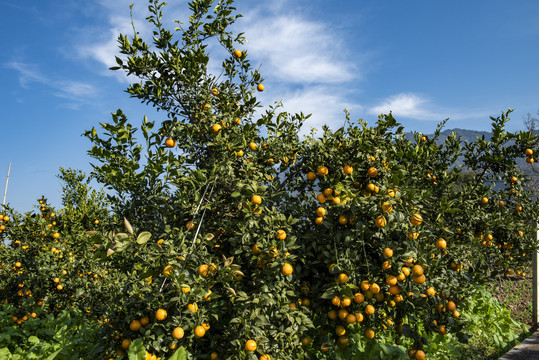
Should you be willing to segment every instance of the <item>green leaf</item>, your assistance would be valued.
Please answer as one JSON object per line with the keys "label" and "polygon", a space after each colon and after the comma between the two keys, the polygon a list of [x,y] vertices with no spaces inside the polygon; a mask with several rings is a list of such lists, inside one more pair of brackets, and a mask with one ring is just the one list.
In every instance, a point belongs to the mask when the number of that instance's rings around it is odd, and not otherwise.
{"label": "green leaf", "polygon": [[128,354],[128,359],[131,360],[145,360],[146,358],[146,351],[142,341],[139,337],[137,339],[133,341],[129,347]]}
{"label": "green leaf", "polygon": [[187,359],[187,355],[184,347],[179,347],[177,351],[168,359],[171,360],[185,360]]}
{"label": "green leaf", "polygon": [[51,360],[55,359],[57,355],[61,352],[62,349],[60,349],[56,351],[47,357],[45,360]]}
{"label": "green leaf", "polygon": [[140,233],[136,241],[138,244],[142,245],[148,242],[151,237],[152,236],[150,232],[143,232],[141,233]]}
{"label": "green leaf", "polygon": [[40,342],[39,338],[35,336],[31,336],[28,338],[28,342],[35,344]]}

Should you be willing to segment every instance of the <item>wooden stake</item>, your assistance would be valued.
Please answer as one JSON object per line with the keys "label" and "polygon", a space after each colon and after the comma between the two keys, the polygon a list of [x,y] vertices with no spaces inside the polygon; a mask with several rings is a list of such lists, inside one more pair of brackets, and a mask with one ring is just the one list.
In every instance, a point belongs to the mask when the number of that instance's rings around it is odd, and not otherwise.
{"label": "wooden stake", "polygon": [[4,194],[3,199],[3,206],[5,206],[6,200],[7,191],[9,178],[11,165],[11,161],[9,164],[7,176],[6,181]]}

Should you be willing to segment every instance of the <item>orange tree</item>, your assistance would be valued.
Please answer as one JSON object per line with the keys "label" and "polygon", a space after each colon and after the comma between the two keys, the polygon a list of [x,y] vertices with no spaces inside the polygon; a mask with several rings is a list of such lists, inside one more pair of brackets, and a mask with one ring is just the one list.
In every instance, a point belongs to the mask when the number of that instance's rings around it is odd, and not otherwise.
{"label": "orange tree", "polygon": [[4,304],[14,304],[13,321],[19,324],[29,319],[49,313],[57,314],[66,309],[76,307],[83,309],[88,316],[103,322],[106,318],[104,308],[107,302],[103,300],[103,296],[116,292],[113,288],[120,285],[114,283],[122,276],[108,276],[108,271],[92,260],[96,249],[91,242],[91,233],[100,229],[99,222],[111,223],[103,192],[91,191],[83,173],[69,169],[61,169],[60,177],[64,182],[62,201],[66,207],[57,211],[47,204],[47,200],[43,197],[39,199],[38,211],[20,214],[5,207],[2,216],[2,265],[0,269],[1,281],[1,296]]}
{"label": "orange tree", "polygon": [[[321,137],[300,141],[298,133],[306,116],[279,113],[277,107],[258,114],[256,92],[264,90],[260,73],[251,66],[242,36],[234,36],[227,28],[238,19],[231,1],[194,0],[189,3],[191,17],[171,32],[162,23],[163,2],[150,0],[148,20],[154,27],[152,44],[137,36],[119,36],[120,52],[116,68],[141,79],[127,88],[130,95],[166,114],[164,122],[143,120],[140,129],[133,127],[120,109],[113,114],[112,121],[84,133],[92,141],[93,177],[110,190],[107,198],[116,217],[125,219],[123,230],[114,219],[92,219],[92,209],[102,210],[84,202],[84,186],[63,189],[78,206],[64,204],[70,216],[54,225],[46,203],[39,218],[24,217],[16,220],[10,239],[23,239],[1,248],[11,261],[2,269],[12,282],[8,288],[15,294],[18,284],[16,258],[23,256],[22,242],[31,242],[35,248],[21,263],[34,262],[45,269],[64,270],[69,289],[59,298],[53,285],[43,283],[43,299],[52,298],[51,307],[82,306],[102,322],[106,356],[123,355],[128,348],[156,357],[219,358],[252,359],[357,358],[391,339],[403,348],[391,348],[396,354],[407,348],[411,357],[421,360],[430,349],[423,334],[452,332],[466,341],[459,303],[482,283],[498,273],[522,272],[536,246],[534,221],[537,205],[526,187],[527,180],[514,161],[525,154],[531,164],[536,138],[527,133],[507,133],[504,128],[509,112],[493,120],[493,137],[464,145],[454,134],[441,142],[441,125],[431,139],[416,133],[410,139],[391,115],[381,115],[375,127],[347,120],[344,127],[333,132],[325,127]],[[220,77],[208,73],[209,46],[225,49]],[[40,235],[49,240],[54,226],[64,226],[68,241],[58,254],[63,235],[44,247]],[[80,262],[65,269],[57,263],[60,255],[79,250]],[[66,172],[63,178],[83,182],[75,173]]]}

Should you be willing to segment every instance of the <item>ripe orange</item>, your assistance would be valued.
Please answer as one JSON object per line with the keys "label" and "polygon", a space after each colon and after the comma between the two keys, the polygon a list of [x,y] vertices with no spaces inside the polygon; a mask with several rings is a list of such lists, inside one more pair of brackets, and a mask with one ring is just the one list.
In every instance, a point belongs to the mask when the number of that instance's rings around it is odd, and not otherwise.
{"label": "ripe orange", "polygon": [[285,240],[287,235],[285,231],[283,230],[278,230],[276,235],[276,239],[279,240]]}
{"label": "ripe orange", "polygon": [[156,311],[155,318],[159,321],[161,321],[166,319],[167,317],[167,311],[161,308],[160,308]]}
{"label": "ripe orange", "polygon": [[367,328],[364,332],[364,334],[365,338],[369,339],[373,339],[375,335],[375,333],[373,329],[369,328]]}
{"label": "ripe orange", "polygon": [[255,351],[257,347],[257,343],[253,340],[248,340],[245,344],[245,350],[253,352]]}
{"label": "ripe orange", "polygon": [[140,322],[142,326],[146,326],[149,322],[149,317],[147,316],[145,316],[141,318],[140,321]]}
{"label": "ripe orange", "polygon": [[456,305],[453,301],[449,301],[446,306],[446,309],[449,311],[455,311],[456,309]]}
{"label": "ripe orange", "polygon": [[171,265],[167,265],[163,270],[163,275],[166,277],[170,276],[170,275],[174,270],[172,266]]}
{"label": "ripe orange", "polygon": [[375,226],[378,228],[383,228],[387,225],[387,221],[384,216],[379,215],[375,220]]}
{"label": "ripe orange", "polygon": [[337,336],[341,336],[345,335],[346,331],[346,328],[342,325],[337,325],[335,329],[335,332]]}
{"label": "ripe orange", "polygon": [[483,197],[481,200],[481,201],[483,204],[487,204],[489,200],[487,199],[489,198]]}
{"label": "ripe orange", "polygon": [[219,94],[219,90],[215,88],[214,87],[211,91],[211,93],[214,97],[215,96]]}
{"label": "ripe orange", "polygon": [[534,158],[532,157],[527,157],[526,160],[526,162],[530,164],[534,163]]}
{"label": "ripe orange", "polygon": [[189,230],[193,230],[195,228],[195,224],[191,221],[189,221],[186,225],[186,229]]}
{"label": "ripe orange", "polygon": [[173,330],[172,335],[175,339],[179,339],[183,338],[184,334],[184,332],[183,328],[179,327],[177,327]]}
{"label": "ripe orange", "polygon": [[377,283],[373,283],[370,285],[370,289],[369,289],[372,294],[378,294],[380,291],[380,287]]}
{"label": "ripe orange", "polygon": [[198,306],[196,302],[192,303],[189,303],[187,306],[188,310],[189,310],[194,313],[196,313],[198,310]]}
{"label": "ripe orange", "polygon": [[199,326],[196,327],[194,331],[195,336],[199,338],[203,337],[205,335],[206,331],[203,327],[199,325]]}
{"label": "ripe orange", "polygon": [[385,280],[386,284],[390,285],[391,286],[396,285],[398,281],[397,277],[393,275],[388,275]]}
{"label": "ripe orange", "polygon": [[353,169],[352,166],[348,165],[345,165],[343,169],[343,172],[347,175],[351,174],[353,173]]}
{"label": "ripe orange", "polygon": [[286,263],[282,266],[281,271],[281,273],[285,276],[291,275],[293,272],[293,268],[291,264]]}
{"label": "ripe orange", "polygon": [[349,278],[345,273],[342,273],[338,275],[338,277],[334,280],[338,283],[344,284],[348,282]]}
{"label": "ripe orange", "polygon": [[426,280],[426,279],[425,275],[421,274],[423,275],[413,276],[413,282],[417,284],[423,284]]}
{"label": "ripe orange", "polygon": [[317,176],[316,177],[316,173],[311,171],[312,172],[308,172],[307,177],[307,178],[309,181],[313,181],[315,180]]}
{"label": "ripe orange", "polygon": [[415,276],[419,276],[423,274],[424,272],[424,270],[422,266],[420,265],[414,265],[412,269],[412,274]]}
{"label": "ripe orange", "polygon": [[126,350],[128,349],[131,343],[131,340],[129,339],[124,339],[121,344],[121,347]]}
{"label": "ripe orange", "polygon": [[218,133],[220,130],[221,132],[222,126],[219,124],[214,124],[212,127],[212,129],[214,133]]}
{"label": "ripe orange", "polygon": [[378,175],[378,171],[377,168],[373,167],[370,167],[367,171],[367,173],[370,178],[374,178]]}
{"label": "ripe orange", "polygon": [[260,83],[260,84],[257,85],[257,90],[260,92],[264,91],[264,85]]}
{"label": "ripe orange", "polygon": [[532,154],[534,153],[533,150],[528,148],[528,149],[525,150],[525,154],[528,156],[534,155]]}
{"label": "ripe orange", "polygon": [[130,324],[130,330],[135,332],[139,330],[142,326],[141,322],[138,320],[132,320]]}
{"label": "ripe orange", "polygon": [[242,51],[238,50],[237,48],[234,52],[234,56],[237,58],[241,58],[242,56]]}
{"label": "ripe orange", "polygon": [[420,233],[409,231],[408,234],[408,239],[410,240],[414,240],[418,238],[419,234]]}
{"label": "ripe orange", "polygon": [[386,258],[389,258],[393,256],[393,250],[389,248],[385,248],[383,252],[383,256]]}
{"label": "ripe orange", "polygon": [[317,172],[319,176],[323,176],[328,175],[329,171],[328,173],[328,168],[325,166],[321,166],[317,168]]}
{"label": "ripe orange", "polygon": [[205,264],[203,264],[199,266],[198,271],[199,275],[204,276],[202,277],[207,277],[208,275],[209,270],[209,266]]}
{"label": "ripe orange", "polygon": [[425,360],[426,358],[426,356],[423,350],[416,350],[416,351],[414,355],[414,359],[417,360]]}
{"label": "ripe orange", "polygon": [[262,198],[258,195],[253,195],[251,199],[251,200],[254,204],[259,205],[262,203]]}
{"label": "ripe orange", "polygon": [[390,213],[393,209],[392,205],[388,202],[383,202],[382,205],[382,211],[385,213]]}
{"label": "ripe orange", "polygon": [[365,308],[365,313],[368,315],[372,315],[375,313],[375,309],[374,306],[373,306],[369,304]]}
{"label": "ripe orange", "polygon": [[346,225],[348,223],[348,219],[345,217],[347,216],[341,215],[338,220],[340,225]]}
{"label": "ripe orange", "polygon": [[410,217],[410,221],[413,225],[418,226],[422,224],[423,219],[421,215],[422,214],[417,213],[415,214],[414,214]]}
{"label": "ripe orange", "polygon": [[165,141],[165,143],[166,147],[171,148],[176,146],[176,142],[172,137],[168,137]]}
{"label": "ripe orange", "polygon": [[56,288],[58,289],[56,290],[62,290],[63,289],[63,285],[59,284],[59,286],[58,284]]}
{"label": "ripe orange", "polygon": [[260,356],[259,359],[260,360],[271,360],[271,358],[269,354],[264,354]]}
{"label": "ripe orange", "polygon": [[439,238],[436,243],[436,248],[441,249],[439,250],[444,249],[445,249],[447,245],[446,239],[445,241],[443,238]]}

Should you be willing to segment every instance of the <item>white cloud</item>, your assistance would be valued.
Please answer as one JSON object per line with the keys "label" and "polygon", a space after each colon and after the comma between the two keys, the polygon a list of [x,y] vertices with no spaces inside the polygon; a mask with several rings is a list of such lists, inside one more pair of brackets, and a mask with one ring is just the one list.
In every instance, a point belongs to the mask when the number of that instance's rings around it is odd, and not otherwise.
{"label": "white cloud", "polygon": [[[283,98],[282,107],[278,110],[294,114],[302,112],[305,115],[311,114],[311,116],[305,123],[301,131],[302,134],[310,133],[311,127],[321,131],[323,125],[327,125],[334,129],[336,129],[344,125],[345,117],[344,110],[347,109],[354,112],[362,111],[362,107],[358,105],[351,106],[344,100],[344,96],[323,86],[315,87],[282,93],[278,94]],[[263,97],[275,98],[276,92],[270,92]]]}
{"label": "white cloud", "polygon": [[[287,14],[275,13],[268,15],[259,8],[246,16],[245,35],[248,41],[247,48],[251,56],[261,61],[263,73],[267,73],[283,81],[301,84],[317,83],[332,84],[346,82],[357,78],[361,75],[349,60],[345,58],[339,34],[331,31],[331,27],[327,24]],[[259,26],[262,22],[266,26]],[[242,21],[241,25],[245,26]]]}
{"label": "white cloud", "polygon": [[419,120],[434,120],[439,121],[443,115],[439,112],[433,111],[431,108],[431,103],[429,99],[412,93],[399,93],[401,94],[394,95],[384,100],[379,104],[370,108],[368,111],[369,114],[375,115],[392,112],[394,116],[398,117],[413,118]]}
{"label": "white cloud", "polygon": [[26,64],[15,61],[11,61],[13,62],[6,63],[5,67],[13,69],[19,72],[19,83],[21,87],[26,88],[30,82],[38,82],[42,83],[46,81],[46,78],[41,74],[40,74],[35,65]]}
{"label": "white cloud", "polygon": [[43,75],[38,69],[36,65],[17,61],[13,61],[4,65],[7,67],[16,70],[19,74],[19,84],[24,88],[28,88],[31,83],[38,83],[43,84],[55,90],[52,94],[58,97],[69,100],[70,104],[64,104],[64,106],[74,109],[79,108],[80,104],[88,102],[88,98],[93,98],[96,94],[96,88],[90,84],[77,81],[60,79]]}

